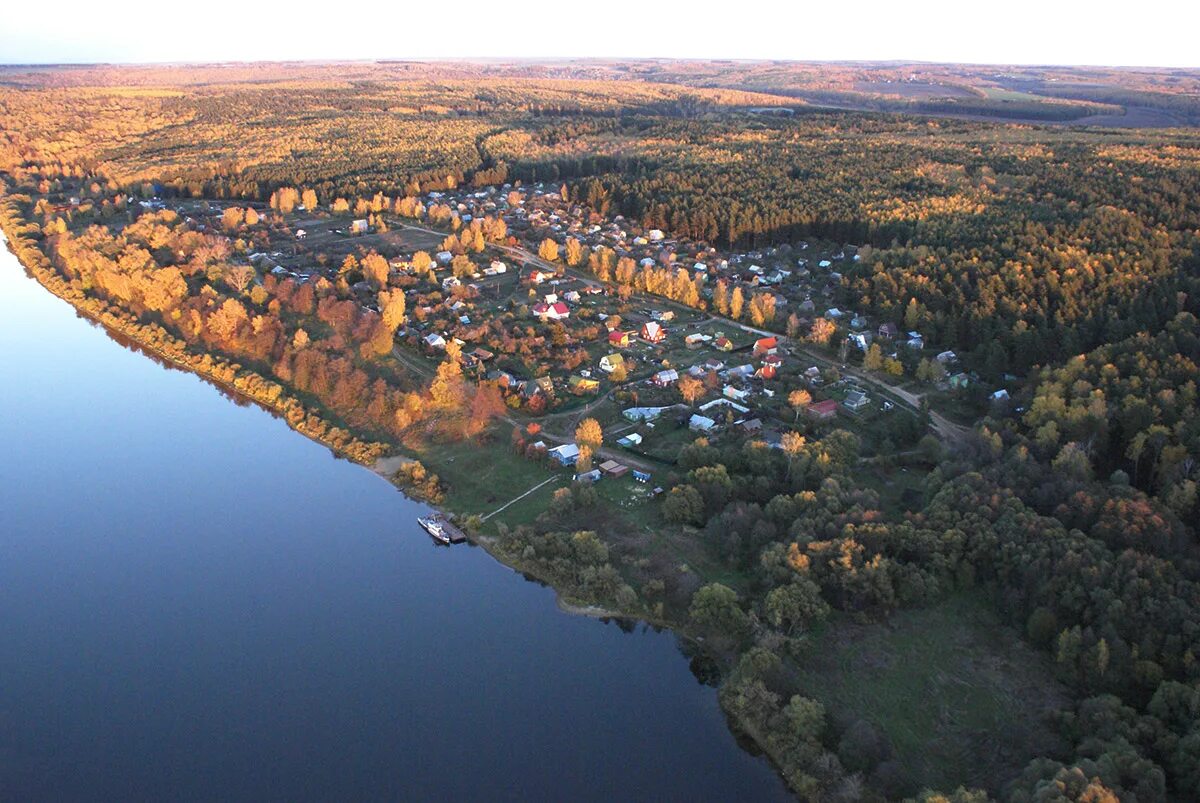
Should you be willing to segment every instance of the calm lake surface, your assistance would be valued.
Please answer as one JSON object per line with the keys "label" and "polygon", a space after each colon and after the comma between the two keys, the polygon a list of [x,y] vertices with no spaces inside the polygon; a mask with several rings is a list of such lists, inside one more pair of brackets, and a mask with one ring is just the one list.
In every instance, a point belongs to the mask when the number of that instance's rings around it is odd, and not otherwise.
{"label": "calm lake surface", "polygon": [[608,624],[559,612],[552,591],[527,581],[474,547],[436,548],[413,520],[424,509],[363,468],[338,459],[257,407],[239,405],[191,374],[170,370],[120,345],[31,280],[6,248],[0,248],[0,799],[332,799],[367,798],[731,800],[787,798],[782,783],[764,760],[743,752],[727,729],[713,690],[696,682],[672,635]]}

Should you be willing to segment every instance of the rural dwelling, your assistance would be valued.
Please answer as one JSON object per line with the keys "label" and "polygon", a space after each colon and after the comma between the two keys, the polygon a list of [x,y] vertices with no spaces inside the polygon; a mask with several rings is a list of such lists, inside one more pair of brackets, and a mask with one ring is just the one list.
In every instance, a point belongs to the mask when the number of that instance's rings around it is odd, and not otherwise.
{"label": "rural dwelling", "polygon": [[659,387],[667,387],[678,381],[679,375],[677,369],[666,369],[655,374],[652,378],[653,383]]}
{"label": "rural dwelling", "polygon": [[911,331],[908,334],[908,339],[906,344],[909,348],[920,349],[924,348],[923,336],[919,332]]}
{"label": "rural dwelling", "polygon": [[635,407],[626,409],[622,412],[622,416],[627,420],[634,422],[645,421],[651,421],[659,417],[669,407]]}
{"label": "rural dwelling", "polygon": [[624,358],[621,354],[610,354],[601,358],[599,365],[600,369],[607,373],[612,373],[620,369],[624,370],[625,365]]}
{"label": "rural dwelling", "polygon": [[954,351],[948,350],[940,353],[935,357],[937,362],[946,365],[955,362],[957,357]]}
{"label": "rural dwelling", "polygon": [[752,418],[737,423],[738,427],[746,434],[759,434],[762,430],[762,423],[760,419],[756,418]]}
{"label": "rural dwelling", "polygon": [[631,433],[617,440],[617,444],[626,448],[631,448],[641,444],[643,439],[641,435],[637,433]]}
{"label": "rural dwelling", "polygon": [[966,373],[960,372],[949,376],[947,380],[949,387],[957,389],[960,389],[968,387],[970,381],[969,377]]}
{"label": "rural dwelling", "polygon": [[613,460],[607,460],[599,465],[599,470],[605,474],[614,477],[620,477],[628,472],[628,467]]}
{"label": "rural dwelling", "polygon": [[848,341],[857,348],[862,351],[867,351],[872,341],[872,336],[870,332],[854,332],[847,337]]}
{"label": "rural dwelling", "polygon": [[357,219],[352,221],[350,228],[350,232],[353,234],[363,234],[369,232],[369,224],[367,219]]}
{"label": "rural dwelling", "polygon": [[693,414],[689,420],[689,429],[700,432],[706,432],[711,430],[716,426],[716,422],[712,419],[698,414]]}
{"label": "rural dwelling", "polygon": [[623,348],[630,345],[631,337],[631,332],[613,331],[608,334],[608,341],[611,347]]}
{"label": "rural dwelling", "polygon": [[768,355],[772,355],[777,352],[778,342],[776,336],[762,338],[756,341],[753,347],[753,356],[760,357]]}
{"label": "rural dwelling", "polygon": [[812,420],[821,421],[831,420],[837,415],[837,405],[836,401],[830,399],[808,405],[805,410],[806,415]]}
{"label": "rural dwelling", "polygon": [[747,390],[737,388],[731,385],[725,385],[722,392],[725,397],[738,401],[745,401],[752,394]]}
{"label": "rural dwelling", "polygon": [[600,480],[602,475],[599,469],[593,469],[587,472],[576,474],[573,477],[573,481],[578,482],[594,483]]}
{"label": "rural dwelling", "polygon": [[863,316],[859,315],[855,315],[851,320],[850,324],[853,329],[865,329],[868,323],[867,319]]}
{"label": "rural dwelling", "polygon": [[866,393],[861,390],[855,389],[851,389],[847,394],[842,404],[850,411],[857,412],[867,405],[869,401]]}
{"label": "rural dwelling", "polygon": [[432,333],[424,337],[424,341],[427,347],[434,349],[444,349],[446,346],[446,342],[443,336],[437,333]]}
{"label": "rural dwelling", "polygon": [[576,395],[581,395],[593,392],[599,389],[599,382],[595,379],[574,375],[569,378],[568,382],[568,386],[571,392]]}
{"label": "rural dwelling", "polygon": [[899,329],[895,324],[890,322],[879,325],[878,332],[878,337],[885,339],[893,339],[899,335]]}
{"label": "rural dwelling", "polygon": [[564,303],[560,301],[551,304],[539,303],[532,308],[535,315],[545,320],[563,320],[570,317],[570,312],[569,307]]}
{"label": "rural dwelling", "polygon": [[714,342],[714,347],[723,352],[732,352],[734,347],[733,341],[723,335],[719,335]]}
{"label": "rural dwelling", "polygon": [[666,330],[658,323],[654,321],[646,322],[641,328],[640,335],[642,339],[650,343],[660,343],[666,339]]}
{"label": "rural dwelling", "polygon": [[302,229],[298,229],[295,235],[297,239],[302,240],[306,238],[307,234],[306,230]]}
{"label": "rural dwelling", "polygon": [[693,350],[701,348],[706,343],[712,340],[712,336],[701,333],[694,333],[685,337],[685,347]]}
{"label": "rural dwelling", "polygon": [[579,455],[579,449],[577,445],[573,443],[561,445],[547,451],[548,456],[563,466],[573,466]]}
{"label": "rural dwelling", "polygon": [[1007,401],[1009,398],[1009,392],[1005,389],[999,389],[992,393],[990,396],[991,401],[996,402]]}

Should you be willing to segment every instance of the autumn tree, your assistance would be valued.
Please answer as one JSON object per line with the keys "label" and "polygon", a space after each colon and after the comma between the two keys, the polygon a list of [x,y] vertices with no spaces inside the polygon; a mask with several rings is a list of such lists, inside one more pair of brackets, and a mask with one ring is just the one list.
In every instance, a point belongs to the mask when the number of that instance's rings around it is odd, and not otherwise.
{"label": "autumn tree", "polygon": [[387,261],[383,256],[373,251],[364,257],[361,263],[362,270],[366,278],[378,287],[383,287],[388,284],[389,272],[389,266]]}
{"label": "autumn tree", "polygon": [[247,288],[256,277],[256,273],[253,267],[246,265],[239,265],[228,268],[225,272],[223,277],[226,283],[240,295],[244,294]]}
{"label": "autumn tree", "polygon": [[733,289],[729,305],[729,316],[738,321],[742,315],[744,303],[744,299],[743,292],[740,286],[737,286]]}
{"label": "autumn tree", "polygon": [[405,321],[406,307],[406,297],[403,290],[396,289],[391,291],[380,291],[378,299],[380,313],[384,324],[390,332],[395,333]]}
{"label": "autumn tree", "polygon": [[706,389],[703,382],[689,374],[681,377],[677,385],[679,391],[683,399],[689,406],[694,405],[696,401],[704,395]]}
{"label": "autumn tree", "polygon": [[795,415],[795,420],[798,421],[800,415],[808,406],[812,401],[812,397],[808,390],[802,389],[795,389],[788,394],[788,404],[793,408]]}
{"label": "autumn tree", "polygon": [[581,445],[586,445],[595,450],[601,446],[603,439],[602,427],[596,419],[592,418],[585,418],[577,427],[575,431],[575,438],[577,443]]}
{"label": "autumn tree", "polygon": [[836,330],[835,325],[826,318],[820,317],[814,320],[808,336],[808,341],[822,345],[827,345],[833,336]]}
{"label": "autumn tree", "polygon": [[552,238],[545,238],[540,245],[538,252],[539,257],[546,261],[551,262],[557,261],[559,257],[559,246]]}
{"label": "autumn tree", "polygon": [[457,408],[463,403],[465,387],[461,362],[461,346],[452,338],[446,341],[446,357],[439,366],[435,377],[430,386],[431,403],[435,409],[450,410]]}
{"label": "autumn tree", "polygon": [[234,231],[242,225],[244,220],[244,211],[238,207],[230,206],[225,209],[222,214],[222,225],[228,231]]}
{"label": "autumn tree", "polygon": [[566,262],[568,266],[575,267],[580,265],[584,257],[582,244],[578,238],[570,237],[566,241]]}
{"label": "autumn tree", "polygon": [[579,446],[579,453],[576,460],[576,469],[577,473],[587,473],[593,469],[593,461],[594,449],[586,443]]}
{"label": "autumn tree", "polygon": [[868,370],[875,371],[880,370],[883,366],[884,355],[878,343],[872,343],[865,353],[863,360],[863,368]]}

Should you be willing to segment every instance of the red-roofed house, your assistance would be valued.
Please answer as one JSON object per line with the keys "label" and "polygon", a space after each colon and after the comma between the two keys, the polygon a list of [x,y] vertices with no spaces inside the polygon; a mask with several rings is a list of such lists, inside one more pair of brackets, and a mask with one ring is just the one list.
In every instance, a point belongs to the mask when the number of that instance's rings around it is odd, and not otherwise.
{"label": "red-roofed house", "polygon": [[641,327],[640,336],[643,340],[652,343],[659,343],[665,340],[667,335],[666,330],[657,322],[651,321],[646,323]]}
{"label": "red-roofed house", "polygon": [[807,416],[814,420],[823,421],[833,419],[837,414],[837,402],[833,400],[824,400],[824,401],[813,403],[807,406],[805,412]]}
{"label": "red-roofed house", "polygon": [[609,344],[615,347],[626,347],[630,345],[631,333],[617,330],[609,333],[608,338]]}
{"label": "red-roofed house", "polygon": [[760,357],[766,355],[771,355],[776,353],[778,344],[776,336],[762,338],[756,341],[753,348],[753,353],[755,357]]}
{"label": "red-roofed house", "polygon": [[558,302],[548,305],[543,303],[533,306],[533,312],[541,318],[551,320],[560,320],[568,318],[570,315],[569,307],[563,302]]}

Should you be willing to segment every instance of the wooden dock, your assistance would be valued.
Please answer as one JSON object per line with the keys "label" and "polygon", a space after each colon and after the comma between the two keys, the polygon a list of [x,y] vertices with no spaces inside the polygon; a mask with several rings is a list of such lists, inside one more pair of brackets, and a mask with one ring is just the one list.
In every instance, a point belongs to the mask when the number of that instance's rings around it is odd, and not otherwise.
{"label": "wooden dock", "polygon": [[467,541],[467,537],[465,533],[447,518],[441,517],[443,527],[449,539],[450,543],[462,543]]}

